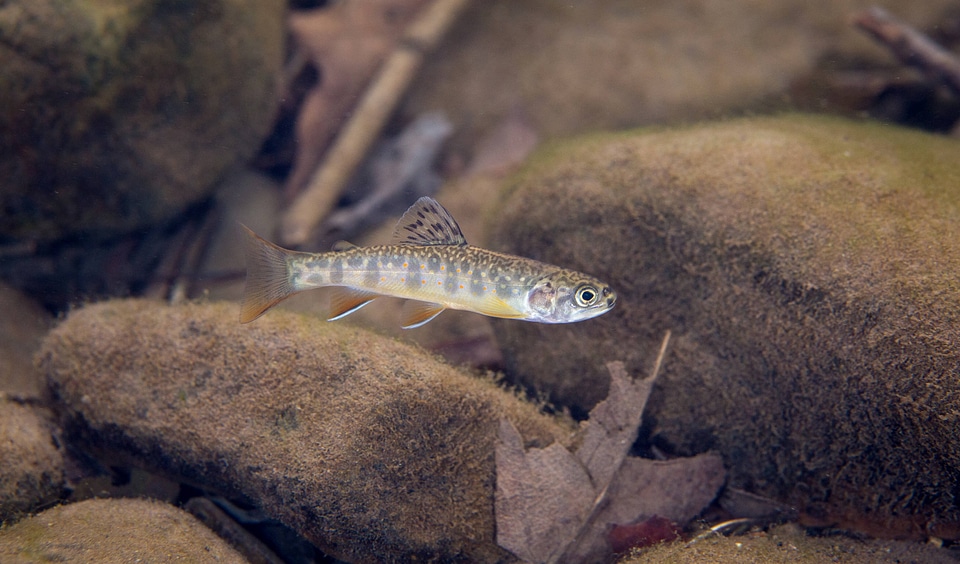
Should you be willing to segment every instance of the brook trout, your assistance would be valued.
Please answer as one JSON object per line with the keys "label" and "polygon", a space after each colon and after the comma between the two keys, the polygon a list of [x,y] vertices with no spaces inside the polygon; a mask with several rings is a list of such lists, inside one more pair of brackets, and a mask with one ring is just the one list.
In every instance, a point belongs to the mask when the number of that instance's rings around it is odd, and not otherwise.
{"label": "brook trout", "polygon": [[321,287],[333,287],[329,320],[344,318],[381,295],[408,299],[402,309],[401,326],[408,329],[422,326],[448,308],[474,312],[489,316],[545,323],[568,323],[596,317],[612,309],[616,300],[616,293],[604,283],[588,275],[525,258],[486,250],[468,245],[457,223],[448,211],[432,198],[422,197],[399,219],[391,245],[360,247],[341,242],[328,253],[306,253],[284,249],[263,239],[244,226],[248,239],[246,250],[247,276],[240,317],[241,324],[251,322],[284,299],[298,292]]}

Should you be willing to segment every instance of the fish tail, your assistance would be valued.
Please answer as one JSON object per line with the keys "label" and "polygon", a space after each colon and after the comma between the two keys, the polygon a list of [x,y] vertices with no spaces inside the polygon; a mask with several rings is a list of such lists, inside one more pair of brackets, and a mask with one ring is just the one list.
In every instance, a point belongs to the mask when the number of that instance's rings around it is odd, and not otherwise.
{"label": "fish tail", "polygon": [[290,282],[288,266],[288,257],[292,253],[260,237],[253,231],[241,224],[247,236],[245,253],[247,269],[246,282],[241,306],[240,323],[247,323],[256,319],[268,310],[297,291]]}

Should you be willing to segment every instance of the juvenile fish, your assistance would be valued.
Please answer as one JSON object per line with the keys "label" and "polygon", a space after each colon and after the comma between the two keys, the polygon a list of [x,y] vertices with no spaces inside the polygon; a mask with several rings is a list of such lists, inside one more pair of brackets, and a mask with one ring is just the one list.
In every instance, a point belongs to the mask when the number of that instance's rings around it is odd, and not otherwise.
{"label": "juvenile fish", "polygon": [[547,323],[569,323],[598,316],[614,308],[617,294],[607,285],[588,275],[529,259],[482,249],[468,245],[456,221],[436,200],[424,196],[411,206],[397,224],[391,245],[358,247],[344,243],[327,253],[308,253],[286,250],[263,239],[244,226],[248,237],[246,250],[247,276],[240,317],[241,324],[253,321],[282,300],[301,291],[323,287],[333,287],[329,320],[341,319],[381,296],[405,297],[401,322],[403,328],[415,328],[429,322],[445,309],[459,309],[496,317]]}

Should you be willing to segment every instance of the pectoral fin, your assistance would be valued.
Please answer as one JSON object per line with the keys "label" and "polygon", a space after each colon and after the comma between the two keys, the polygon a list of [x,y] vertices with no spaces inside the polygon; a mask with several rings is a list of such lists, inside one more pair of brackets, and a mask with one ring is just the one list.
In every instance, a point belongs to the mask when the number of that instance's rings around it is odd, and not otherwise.
{"label": "pectoral fin", "polygon": [[445,309],[443,305],[437,303],[409,300],[404,303],[401,312],[401,325],[403,329],[410,329],[422,326],[430,321],[438,315]]}
{"label": "pectoral fin", "polygon": [[336,320],[344,317],[356,311],[367,304],[371,301],[379,296],[379,294],[355,289],[347,287],[333,287],[330,296],[330,308],[328,321]]}
{"label": "pectoral fin", "polygon": [[499,318],[508,318],[515,319],[525,317],[524,313],[518,310],[503,300],[495,296],[490,296],[479,304],[475,311],[487,316]]}

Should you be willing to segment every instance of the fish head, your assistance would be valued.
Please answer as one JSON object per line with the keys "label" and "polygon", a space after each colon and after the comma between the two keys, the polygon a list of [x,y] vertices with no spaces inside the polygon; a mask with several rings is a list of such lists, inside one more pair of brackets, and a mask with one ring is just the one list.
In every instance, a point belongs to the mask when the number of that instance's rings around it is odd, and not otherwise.
{"label": "fish head", "polygon": [[527,295],[528,320],[544,323],[567,323],[589,319],[603,314],[613,308],[617,297],[615,292],[606,284],[592,277],[575,271],[560,270],[538,279]]}

